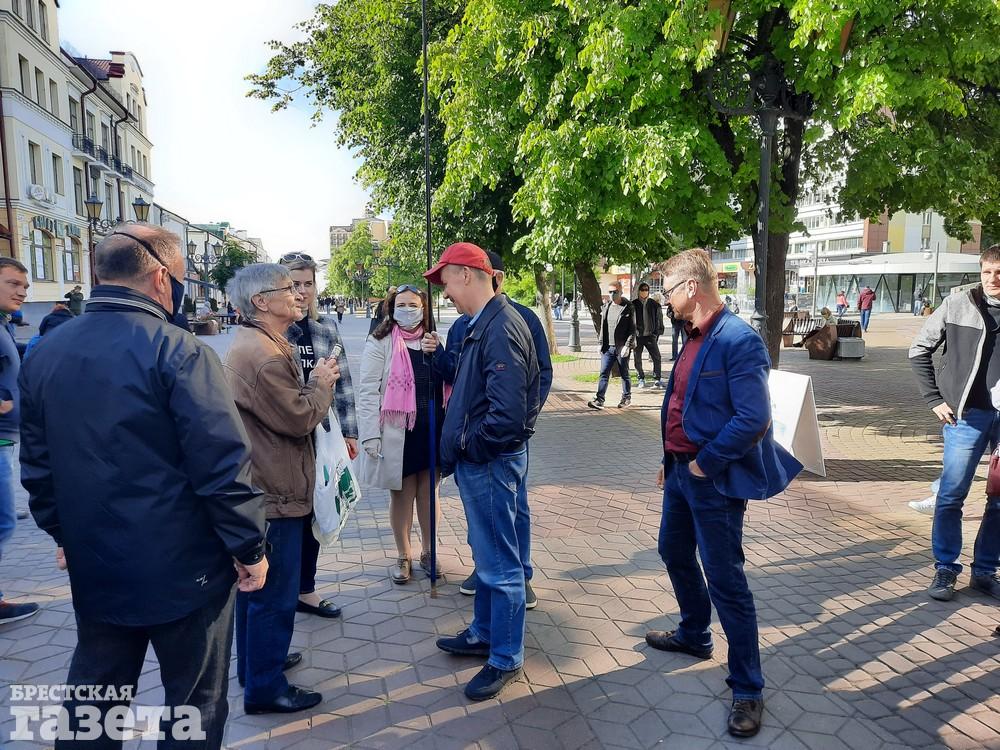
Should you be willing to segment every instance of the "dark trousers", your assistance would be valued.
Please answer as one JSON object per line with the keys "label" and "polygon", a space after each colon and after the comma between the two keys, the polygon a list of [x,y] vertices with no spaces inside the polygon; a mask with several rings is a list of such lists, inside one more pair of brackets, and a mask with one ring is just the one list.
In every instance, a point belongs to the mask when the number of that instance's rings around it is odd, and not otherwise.
{"label": "dark trousers", "polygon": [[[710,479],[696,477],[690,472],[688,463],[678,461],[668,473],[664,488],[663,509],[657,549],[666,566],[680,610],[680,621],[676,637],[694,649],[712,646],[711,611],[714,604],[729,644],[728,663],[730,675],[727,681],[736,699],[760,699],[764,683],[759,653],[758,628],[754,600],[744,573],[745,560],[742,545],[743,522],[747,500],[727,497],[719,492]],[[698,562],[699,555],[704,566],[704,574]]]}
{"label": "dark trousers", "polygon": [[[171,708],[171,721],[165,715],[159,727],[165,738],[159,741],[158,748],[183,748],[187,750],[213,750],[221,747],[228,713],[228,675],[232,641],[235,592],[235,587],[178,621],[152,626],[124,626],[88,620],[77,616],[77,646],[69,668],[68,684],[114,686],[118,689],[131,685],[134,696],[148,646],[152,645],[160,665],[161,678],[165,693],[164,705]],[[173,738],[171,730],[176,706],[192,706],[200,711],[204,740]],[[100,724],[104,726],[104,716],[115,706],[127,705],[122,702],[82,702],[67,700],[64,706],[69,714],[71,731],[84,731],[75,718],[80,707],[93,705],[101,714]],[[123,742],[104,736],[88,741],[57,741],[54,747],[71,749],[120,748]]]}
{"label": "dark trousers", "polygon": [[603,403],[611,375],[613,366],[617,363],[622,381],[622,398],[630,397],[631,385],[627,356],[619,356],[617,347],[611,346],[606,352],[602,353],[601,366],[596,397]]}
{"label": "dark trousers", "polygon": [[301,563],[299,594],[309,594],[315,592],[318,557],[321,548],[312,531],[312,515],[304,519],[302,530],[302,540]]}
{"label": "dark trousers", "polygon": [[638,378],[644,381],[645,377],[642,362],[642,352],[644,348],[649,354],[653,369],[653,378],[657,381],[661,381],[661,357],[658,344],[658,338],[654,336],[643,336],[637,338],[636,345],[634,352],[634,360]]}
{"label": "dark trousers", "polygon": [[686,342],[687,336],[684,327],[683,321],[673,321],[672,326],[673,330],[672,335],[672,342],[671,359],[676,361],[679,349],[678,344],[679,339],[682,346]]}
{"label": "dark trousers", "polygon": [[301,578],[303,525],[305,518],[281,518],[268,520],[268,542],[272,546],[268,556],[269,568],[265,585],[258,591],[250,593],[238,592],[236,607],[236,630],[237,674],[245,683],[244,699],[246,703],[265,704],[273,701],[287,690],[288,686],[283,670],[293,633],[296,607]]}

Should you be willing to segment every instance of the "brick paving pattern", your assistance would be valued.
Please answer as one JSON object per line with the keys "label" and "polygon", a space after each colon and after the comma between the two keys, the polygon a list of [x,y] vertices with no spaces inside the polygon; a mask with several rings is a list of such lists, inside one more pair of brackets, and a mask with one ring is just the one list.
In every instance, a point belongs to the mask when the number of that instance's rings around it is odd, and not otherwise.
{"label": "brick paving pattern", "polygon": [[[227,748],[682,748],[762,747],[780,749],[1000,748],[1000,640],[990,634],[1000,617],[995,601],[962,587],[952,603],[932,602],[923,592],[932,572],[929,550],[930,518],[912,513],[904,502],[925,497],[941,461],[939,429],[916,395],[904,346],[918,322],[902,316],[876,317],[866,358],[860,362],[810,362],[802,351],[784,351],[781,367],[813,376],[829,476],[802,476],[779,498],[751,505],[746,527],[748,574],[757,599],[767,691],[764,729],[751,740],[734,740],[724,733],[729,697],[725,679],[726,640],[718,627],[715,657],[707,661],[651,650],[642,641],[646,629],[674,627],[678,608],[655,548],[661,498],[653,483],[657,461],[660,392],[640,391],[628,412],[587,410],[593,387],[571,377],[594,366],[592,359],[557,366],[557,389],[541,418],[531,451],[534,587],[541,603],[528,614],[526,677],[494,701],[470,704],[460,690],[482,663],[440,653],[433,640],[468,625],[472,599],[458,594],[458,585],[471,569],[463,513],[452,481],[442,486],[441,556],[447,579],[434,593],[420,572],[408,586],[393,586],[387,575],[395,552],[388,520],[388,493],[368,491],[341,544],[321,555],[318,584],[345,609],[342,621],[298,615],[293,648],[305,652],[304,664],[289,674],[294,683],[324,692],[325,701],[313,711],[287,717],[242,715],[242,693],[232,672]],[[52,543],[28,521],[21,524],[0,567],[6,596],[39,600],[45,609],[33,619],[0,629],[0,682],[61,684],[76,640],[67,578],[54,568]],[[159,703],[158,669],[151,652],[140,685],[140,703]],[[966,528],[967,554],[976,528],[982,481],[973,486]],[[6,741],[13,726],[1,693],[0,734]],[[616,382],[607,399],[616,403]],[[153,747],[134,740],[128,747]]]}

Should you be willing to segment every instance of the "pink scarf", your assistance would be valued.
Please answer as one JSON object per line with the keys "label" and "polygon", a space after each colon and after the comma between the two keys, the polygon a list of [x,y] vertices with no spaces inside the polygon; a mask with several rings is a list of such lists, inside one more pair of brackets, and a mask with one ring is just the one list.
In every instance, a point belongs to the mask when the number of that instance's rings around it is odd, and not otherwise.
{"label": "pink scarf", "polygon": [[398,325],[394,325],[391,332],[392,349],[388,381],[382,403],[380,415],[380,426],[388,424],[409,430],[414,429],[416,418],[416,395],[414,374],[406,342],[420,340],[425,332],[422,325],[411,331],[404,330]]}

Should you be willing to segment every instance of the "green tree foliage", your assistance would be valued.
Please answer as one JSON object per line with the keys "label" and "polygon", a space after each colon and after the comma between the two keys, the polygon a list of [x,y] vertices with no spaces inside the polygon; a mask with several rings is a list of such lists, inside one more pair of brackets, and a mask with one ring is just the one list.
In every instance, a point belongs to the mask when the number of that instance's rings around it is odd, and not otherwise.
{"label": "green tree foliage", "polygon": [[209,280],[218,286],[224,292],[228,283],[235,275],[239,269],[256,262],[254,253],[246,249],[238,242],[232,239],[227,239],[223,247],[219,261],[208,273]]}
{"label": "green tree foliage", "polygon": [[[513,197],[514,217],[530,227],[521,242],[529,259],[585,260],[597,253],[617,262],[653,259],[673,243],[722,247],[753,227],[759,165],[759,131],[752,117],[720,115],[709,101],[709,89],[726,102],[745,94],[737,62],[759,67],[766,53],[781,63],[780,74],[809,114],[805,121],[786,121],[776,143],[768,272],[769,341],[776,362],[785,254],[802,172],[807,177],[843,176],[837,198],[846,211],[874,218],[886,211],[935,209],[945,216],[949,230],[963,237],[973,217],[993,225],[1000,211],[1000,14],[997,3],[974,0],[907,0],[875,4],[865,0],[754,0],[740,3],[728,49],[722,53],[716,31],[723,15],[705,0],[469,0],[463,20],[434,51],[434,78],[449,147],[440,203],[454,207],[516,175],[521,183]],[[840,54],[845,27],[850,48]]]}

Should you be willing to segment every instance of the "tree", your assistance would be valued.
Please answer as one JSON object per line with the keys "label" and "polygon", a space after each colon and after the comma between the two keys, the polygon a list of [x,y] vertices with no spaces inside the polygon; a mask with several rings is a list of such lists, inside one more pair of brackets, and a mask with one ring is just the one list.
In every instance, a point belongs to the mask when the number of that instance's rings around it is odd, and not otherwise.
{"label": "tree", "polygon": [[233,239],[226,239],[223,248],[219,261],[208,273],[209,280],[215,284],[225,293],[228,282],[235,276],[238,270],[257,261],[254,253],[244,248],[240,243]]}
{"label": "tree", "polygon": [[[776,144],[768,260],[768,345],[777,365],[788,233],[793,230],[800,180],[842,175],[836,198],[845,211],[876,219],[884,212],[934,210],[944,215],[949,232],[965,237],[973,217],[993,227],[1000,215],[1000,10],[995,2],[952,0],[871,3],[864,0],[759,0],[739,4],[727,50],[720,50],[719,26],[728,2],[700,0],[523,0],[469,0],[462,20],[434,50],[434,77],[448,150],[439,201],[453,210],[483,190],[495,189],[516,174],[512,219],[529,227],[517,244],[529,260],[575,263],[589,304],[599,291],[588,272],[594,254],[622,263],[667,257],[675,246],[724,246],[753,227],[758,194],[759,133],[752,117],[720,115],[709,101],[710,89],[723,99],[740,93],[739,59],[757,70],[767,58],[777,62],[780,79],[798,98],[807,118],[783,122]],[[761,257],[760,239],[753,231],[757,257]]]}

